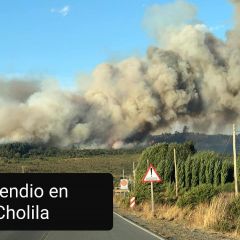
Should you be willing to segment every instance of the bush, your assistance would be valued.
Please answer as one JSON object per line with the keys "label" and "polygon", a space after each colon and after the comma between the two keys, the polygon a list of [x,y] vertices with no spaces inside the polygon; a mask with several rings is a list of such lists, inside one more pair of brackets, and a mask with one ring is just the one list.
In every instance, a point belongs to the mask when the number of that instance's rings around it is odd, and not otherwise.
{"label": "bush", "polygon": [[130,204],[130,195],[128,194],[124,197],[120,195],[121,196],[115,196],[115,200],[118,204],[120,207],[125,208],[129,208]]}
{"label": "bush", "polygon": [[225,183],[224,185],[219,185],[218,188],[220,192],[229,192],[230,193],[235,191],[235,187],[233,182],[229,183]]}
{"label": "bush", "polygon": [[240,228],[240,195],[229,202],[226,208],[226,213],[223,219],[215,224],[214,229],[220,231],[218,230],[225,232],[230,232],[236,230]]}
{"label": "bush", "polygon": [[227,211],[230,218],[231,219],[236,221],[236,220],[240,219],[240,196],[236,198],[228,205],[228,211]]}
{"label": "bush", "polygon": [[177,204],[178,206],[182,208],[187,206],[192,207],[193,207],[200,203],[206,202],[210,202],[210,201],[213,197],[219,193],[219,190],[212,185],[210,184],[203,184],[198,186],[197,186],[186,192],[178,199]]}

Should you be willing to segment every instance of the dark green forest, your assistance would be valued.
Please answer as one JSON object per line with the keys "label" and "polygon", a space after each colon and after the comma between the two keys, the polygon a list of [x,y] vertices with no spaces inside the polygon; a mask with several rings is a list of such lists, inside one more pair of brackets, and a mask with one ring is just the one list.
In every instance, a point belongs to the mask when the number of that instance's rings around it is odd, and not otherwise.
{"label": "dark green forest", "polygon": [[142,148],[126,149],[115,149],[117,150],[111,149],[80,149],[75,146],[73,146],[66,148],[59,148],[46,145],[42,144],[20,143],[9,143],[5,144],[0,144],[0,159],[18,159],[25,158],[46,157],[72,158],[91,156],[106,155],[117,155],[127,153],[131,154],[132,153],[141,153],[143,149]]}
{"label": "dark green forest", "polygon": [[[195,147],[199,152],[201,150],[213,151],[223,153],[232,153],[232,136],[228,135],[219,134],[215,135],[210,135],[199,133],[193,133],[185,131],[182,132],[168,133],[148,137],[148,141],[150,144],[161,143],[165,142],[168,143],[172,143],[174,142],[179,143],[183,143],[187,141],[192,141]],[[237,150],[240,151],[240,135],[236,135],[237,146]]]}

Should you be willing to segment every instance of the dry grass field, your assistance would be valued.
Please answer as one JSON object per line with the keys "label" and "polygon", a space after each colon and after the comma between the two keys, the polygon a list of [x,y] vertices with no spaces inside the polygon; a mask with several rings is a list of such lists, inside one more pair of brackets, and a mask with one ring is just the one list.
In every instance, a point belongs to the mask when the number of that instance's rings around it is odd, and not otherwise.
{"label": "dry grass field", "polygon": [[141,154],[120,154],[118,155],[109,155],[93,156],[78,158],[60,158],[56,157],[37,159],[6,160],[0,160],[0,172],[5,173],[11,172],[14,173],[22,172],[23,167],[25,172],[37,173],[71,173],[100,172],[107,172],[113,174],[114,177],[120,177],[124,168],[126,176],[132,174],[132,166],[133,162],[137,162]]}

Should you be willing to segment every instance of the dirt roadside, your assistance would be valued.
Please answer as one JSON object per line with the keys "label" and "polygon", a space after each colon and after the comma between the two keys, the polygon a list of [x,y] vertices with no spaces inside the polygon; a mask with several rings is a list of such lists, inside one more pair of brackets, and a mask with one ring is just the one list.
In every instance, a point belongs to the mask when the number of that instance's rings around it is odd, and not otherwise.
{"label": "dirt roadside", "polygon": [[168,240],[235,240],[240,239],[240,238],[234,238],[224,234],[216,233],[218,232],[209,231],[207,232],[200,229],[191,229],[186,226],[186,225],[172,221],[170,221],[159,219],[147,219],[145,220],[142,216],[140,212],[133,211],[118,207],[115,207],[114,210],[115,212],[132,221],[146,228]]}

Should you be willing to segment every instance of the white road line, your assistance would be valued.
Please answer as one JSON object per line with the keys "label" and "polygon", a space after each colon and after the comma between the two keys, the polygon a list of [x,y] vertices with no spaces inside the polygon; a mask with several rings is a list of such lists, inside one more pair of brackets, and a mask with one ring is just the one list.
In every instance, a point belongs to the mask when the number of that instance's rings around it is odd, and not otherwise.
{"label": "white road line", "polygon": [[116,215],[127,222],[142,230],[155,237],[158,239],[163,240],[167,240],[159,236],[145,228],[140,226],[132,221],[118,214],[119,213],[114,212],[115,216]]}
{"label": "white road line", "polygon": [[42,235],[40,240],[46,240],[48,236],[48,232],[44,233],[42,234],[44,235]]}

